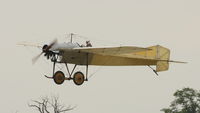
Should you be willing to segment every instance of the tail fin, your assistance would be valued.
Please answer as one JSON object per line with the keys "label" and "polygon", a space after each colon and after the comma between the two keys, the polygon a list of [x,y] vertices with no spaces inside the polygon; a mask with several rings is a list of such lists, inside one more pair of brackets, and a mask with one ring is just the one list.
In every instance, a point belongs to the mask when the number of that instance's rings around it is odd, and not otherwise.
{"label": "tail fin", "polygon": [[167,48],[160,46],[161,45],[158,45],[154,46],[148,48],[152,49],[153,52],[157,61],[156,66],[156,72],[165,71],[169,69],[169,64],[170,54],[170,50]]}

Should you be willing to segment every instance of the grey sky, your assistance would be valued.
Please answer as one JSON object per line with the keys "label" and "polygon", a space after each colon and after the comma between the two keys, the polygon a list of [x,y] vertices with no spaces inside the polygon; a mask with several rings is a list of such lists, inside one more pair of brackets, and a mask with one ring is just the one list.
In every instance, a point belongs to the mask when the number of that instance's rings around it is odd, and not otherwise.
{"label": "grey sky", "polygon": [[[160,109],[168,106],[173,99],[172,93],[176,90],[185,87],[191,87],[196,89],[200,89],[199,76],[200,55],[199,51],[200,47],[199,43],[200,19],[200,0],[98,0],[31,0],[0,0],[0,46],[1,56],[0,63],[1,67],[0,71],[1,75],[0,84],[0,104],[2,113],[12,113],[17,110],[21,113],[29,112],[32,113],[36,112],[26,106],[31,99],[36,99],[42,96],[55,94],[60,96],[61,101],[67,105],[79,105],[72,113],[120,113],[124,112],[129,113],[160,113]],[[54,82],[43,77],[44,73],[50,75],[52,72],[52,65],[50,62],[46,63],[45,59],[41,58],[33,67],[30,60],[41,51],[36,48],[27,48],[16,46],[16,43],[24,41],[44,44],[49,42],[55,38],[61,38],[63,41],[63,35],[71,32],[76,33],[90,38],[90,40],[104,40],[106,44],[115,45],[112,43],[145,47],[159,44],[171,49],[171,59],[190,62],[187,64],[170,64],[170,71],[162,72],[158,78],[151,70],[146,67],[104,67],[100,70],[86,83],[79,87],[75,86],[72,82],[65,81],[63,85],[59,86],[55,85]],[[91,67],[89,72],[94,72],[95,68]]]}

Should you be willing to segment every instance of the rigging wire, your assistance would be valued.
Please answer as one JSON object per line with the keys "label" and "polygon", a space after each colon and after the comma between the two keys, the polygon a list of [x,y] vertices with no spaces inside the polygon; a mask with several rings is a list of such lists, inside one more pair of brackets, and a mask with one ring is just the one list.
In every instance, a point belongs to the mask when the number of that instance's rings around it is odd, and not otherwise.
{"label": "rigging wire", "polygon": [[[95,41],[98,45],[98,42],[101,46],[105,46],[106,43],[105,42],[112,44],[117,44],[117,43],[112,41],[112,42],[99,39],[95,38],[94,43]],[[73,32],[73,37],[76,41],[78,39],[79,40],[81,39],[88,40],[90,39],[88,37],[77,34],[74,34]],[[104,67],[100,66],[92,73],[91,73],[89,77],[87,78],[91,78],[92,77]],[[66,39],[70,39],[71,38],[71,34],[65,34],[64,37]],[[112,57],[108,57],[103,64],[104,65],[106,65]],[[62,65],[57,66],[59,65],[56,65],[56,66],[59,70],[63,70],[64,66]],[[75,70],[80,70],[81,67],[79,65],[78,68]],[[121,50],[117,51],[116,52],[115,54],[116,54]],[[48,64],[48,63],[45,59],[45,63]],[[32,51],[31,53],[33,53]],[[102,42],[104,43],[101,43]]]}
{"label": "rigging wire", "polygon": [[[89,78],[93,77],[93,75],[97,73],[99,71],[101,71],[99,70],[103,68],[103,66],[100,66],[96,71],[89,76]],[[110,61],[112,57],[110,57],[106,60],[104,60],[106,61],[102,64],[105,65],[109,62],[107,61]],[[120,49],[119,50],[115,52],[115,54],[119,53]]]}
{"label": "rigging wire", "polygon": [[[121,46],[125,44],[121,42],[119,43],[113,41],[98,39],[100,38],[90,38],[86,36],[84,36],[77,34],[73,33],[73,40],[81,41],[82,41],[83,44],[83,40],[86,41],[90,40],[91,42],[92,40],[93,45],[100,46],[107,46],[114,45],[119,46],[120,45]],[[71,37],[71,33],[66,33],[68,34],[65,34],[64,38],[65,36],[65,39],[69,40]],[[75,42],[77,41],[73,41]]]}
{"label": "rigging wire", "polygon": [[99,67],[91,74],[90,75],[88,78],[91,78],[92,77],[103,68],[101,67]]}

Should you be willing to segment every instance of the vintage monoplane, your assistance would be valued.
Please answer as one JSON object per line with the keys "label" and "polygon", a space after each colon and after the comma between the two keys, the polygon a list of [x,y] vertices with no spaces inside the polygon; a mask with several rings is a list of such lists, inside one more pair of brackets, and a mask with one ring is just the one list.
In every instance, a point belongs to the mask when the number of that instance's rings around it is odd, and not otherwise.
{"label": "vintage monoplane", "polygon": [[[71,41],[66,43],[58,43],[56,39],[51,43],[49,45],[45,45],[42,47],[42,51],[39,55],[32,59],[34,64],[42,54],[53,62],[53,76],[51,77],[44,75],[48,78],[53,79],[55,83],[59,85],[61,84],[66,80],[73,80],[76,85],[81,85],[85,82],[83,81],[88,81],[88,66],[90,65],[103,66],[149,66],[155,73],[168,70],[169,66],[169,62],[181,63],[185,63],[184,62],[174,61],[170,60],[170,50],[166,48],[159,45],[148,47],[147,48],[131,46],[109,47],[102,47],[98,48],[92,47],[92,44],[88,41],[87,40],[85,47],[84,45],[80,45],[77,43],[73,43],[71,38]],[[64,72],[60,71],[55,72],[55,65],[58,63],[64,63],[66,66],[69,77],[65,77]],[[80,71],[74,73],[74,71],[77,66],[77,65],[81,65],[86,66],[86,71],[85,75]],[[70,71],[68,65],[69,64],[74,64],[74,68]],[[152,69],[154,68],[150,67],[155,65],[157,69]]]}

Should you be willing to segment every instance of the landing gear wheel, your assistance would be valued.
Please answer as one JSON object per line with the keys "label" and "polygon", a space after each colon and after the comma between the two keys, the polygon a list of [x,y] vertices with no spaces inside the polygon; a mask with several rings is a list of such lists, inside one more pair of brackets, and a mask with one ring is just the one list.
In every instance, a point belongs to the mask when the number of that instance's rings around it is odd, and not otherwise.
{"label": "landing gear wheel", "polygon": [[76,72],[73,77],[73,80],[76,85],[82,85],[84,82],[85,78],[83,73],[79,71],[80,72]]}
{"label": "landing gear wheel", "polygon": [[64,73],[62,71],[58,71],[54,74],[53,78],[55,83],[59,85],[63,83],[65,79]]}

